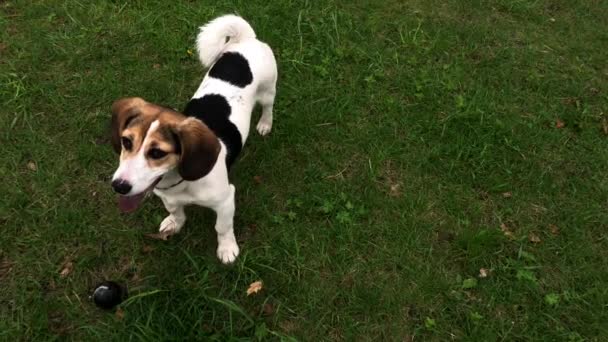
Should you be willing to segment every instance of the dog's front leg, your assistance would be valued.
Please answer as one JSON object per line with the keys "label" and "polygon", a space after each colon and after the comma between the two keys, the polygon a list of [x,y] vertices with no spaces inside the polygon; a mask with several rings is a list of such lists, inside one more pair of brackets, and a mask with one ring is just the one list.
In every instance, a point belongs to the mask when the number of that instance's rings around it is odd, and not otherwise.
{"label": "dog's front leg", "polygon": [[170,214],[162,221],[160,225],[159,232],[168,236],[176,234],[180,231],[184,224],[186,220],[186,216],[184,210],[184,206],[169,202],[161,197],[162,200],[165,207]]}
{"label": "dog's front leg", "polygon": [[234,262],[239,253],[239,248],[236,241],[233,228],[233,220],[235,209],[235,204],[234,200],[235,196],[235,188],[231,183],[229,194],[225,199],[212,208],[217,214],[215,229],[216,229],[218,242],[217,255],[222,263],[227,264]]}

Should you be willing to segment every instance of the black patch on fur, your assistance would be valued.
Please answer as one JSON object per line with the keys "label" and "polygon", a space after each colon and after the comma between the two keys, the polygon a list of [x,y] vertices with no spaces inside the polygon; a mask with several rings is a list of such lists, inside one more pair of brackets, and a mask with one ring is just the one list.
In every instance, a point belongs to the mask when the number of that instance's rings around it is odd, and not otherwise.
{"label": "black patch on fur", "polygon": [[224,96],[216,94],[209,94],[199,98],[190,100],[183,112],[185,115],[195,117],[205,123],[227,147],[226,164],[229,170],[242,149],[242,140],[241,135],[236,126],[229,119],[231,112],[231,108]]}
{"label": "black patch on fur", "polygon": [[250,69],[248,61],[239,53],[235,52],[227,52],[222,55],[212,67],[209,72],[209,76],[220,79],[238,87],[243,88],[252,83],[253,79],[253,76]]}

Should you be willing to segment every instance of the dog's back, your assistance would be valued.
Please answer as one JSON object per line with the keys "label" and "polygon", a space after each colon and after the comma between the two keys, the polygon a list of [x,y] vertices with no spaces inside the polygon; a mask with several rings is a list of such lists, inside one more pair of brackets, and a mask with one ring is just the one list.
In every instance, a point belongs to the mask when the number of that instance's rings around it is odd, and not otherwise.
{"label": "dog's back", "polygon": [[227,151],[227,166],[230,167],[240,152],[248,137],[251,121],[251,113],[256,103],[260,103],[263,108],[263,115],[257,127],[260,134],[265,135],[270,131],[272,120],[272,105],[274,101],[277,72],[276,61],[270,47],[257,39],[254,30],[243,18],[233,15],[226,15],[215,19],[202,27],[197,39],[197,48],[202,64],[209,69],[203,81],[184,111],[186,115],[199,118],[213,131],[217,134]]}

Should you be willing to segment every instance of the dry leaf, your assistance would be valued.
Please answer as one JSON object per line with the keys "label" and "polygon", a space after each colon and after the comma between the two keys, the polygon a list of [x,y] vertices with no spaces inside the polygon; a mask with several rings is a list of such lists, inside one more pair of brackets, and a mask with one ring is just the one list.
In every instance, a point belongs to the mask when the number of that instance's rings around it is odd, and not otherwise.
{"label": "dry leaf", "polygon": [[505,236],[512,239],[514,238],[514,234],[513,233],[510,229],[510,228],[505,225],[507,224],[501,223],[500,228],[502,232],[503,232]]}
{"label": "dry leaf", "polygon": [[603,118],[602,121],[602,130],[605,135],[608,135],[608,120],[605,118]]}
{"label": "dry leaf", "polygon": [[254,182],[257,184],[262,184],[262,182],[263,180],[261,176],[257,175],[253,177]]}
{"label": "dry leaf", "polygon": [[62,271],[61,269],[60,275],[63,279],[64,278],[68,276],[72,273],[74,267],[72,262],[70,261],[66,261],[62,266]]}
{"label": "dry leaf", "polygon": [[535,233],[534,232],[530,232],[528,236],[529,241],[533,243],[540,243],[541,241],[540,237]]}
{"label": "dry leaf", "polygon": [[486,278],[489,274],[489,270],[488,270],[484,268],[480,268],[479,273],[479,278]]}
{"label": "dry leaf", "polygon": [[158,69],[162,66],[160,64],[156,63],[154,64],[153,65],[154,70],[155,69]]}
{"label": "dry leaf", "polygon": [[560,129],[565,127],[565,123],[560,119],[557,119],[555,124],[555,128],[556,128]]}
{"label": "dry leaf", "polygon": [[560,232],[558,227],[556,225],[552,224],[549,225],[550,232],[554,235],[559,235]]}
{"label": "dry leaf", "polygon": [[512,192],[509,191],[507,192],[502,193],[503,198],[511,198],[512,196]]}
{"label": "dry leaf", "polygon": [[249,287],[246,292],[248,296],[252,294],[254,294],[262,290],[263,286],[262,281],[258,281],[251,283]]}
{"label": "dry leaf", "polygon": [[124,316],[125,315],[123,310],[119,307],[119,309],[118,307],[115,313],[115,317],[119,320],[123,320]]}
{"label": "dry leaf", "polygon": [[31,161],[30,160],[27,164],[27,168],[32,171],[37,171],[37,166],[35,162]]}
{"label": "dry leaf", "polygon": [[158,233],[152,233],[144,234],[144,236],[149,238],[157,240],[161,240],[166,241],[170,235],[169,233],[164,232],[160,232]]}

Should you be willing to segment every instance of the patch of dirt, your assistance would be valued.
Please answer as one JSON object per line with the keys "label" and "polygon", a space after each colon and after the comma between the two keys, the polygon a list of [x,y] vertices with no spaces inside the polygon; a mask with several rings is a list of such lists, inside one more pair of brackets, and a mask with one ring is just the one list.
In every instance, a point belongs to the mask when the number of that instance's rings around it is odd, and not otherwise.
{"label": "patch of dirt", "polygon": [[0,280],[1,280],[8,276],[8,275],[11,271],[13,267],[14,263],[4,257],[0,257]]}
{"label": "patch of dirt", "polygon": [[296,322],[292,320],[288,320],[280,322],[279,321],[278,325],[281,329],[284,332],[288,334],[293,332],[297,330],[299,328],[299,324]]}
{"label": "patch of dirt", "polygon": [[66,336],[70,332],[72,328],[67,321],[63,313],[57,311],[47,313],[48,327],[49,331],[56,335],[62,336]]}
{"label": "patch of dirt", "polygon": [[242,229],[236,237],[238,243],[243,243],[249,240],[256,234],[257,230],[257,225],[253,223],[246,225],[245,229]]}
{"label": "patch of dirt", "polygon": [[274,314],[275,312],[275,306],[271,303],[265,303],[263,306],[262,310],[262,314],[265,316],[270,316]]}
{"label": "patch of dirt", "polygon": [[401,174],[398,167],[392,160],[388,160],[381,168],[380,175],[378,179],[378,183],[381,184],[381,190],[386,193],[390,197],[396,198],[402,196],[403,192],[403,183],[401,179]]}

